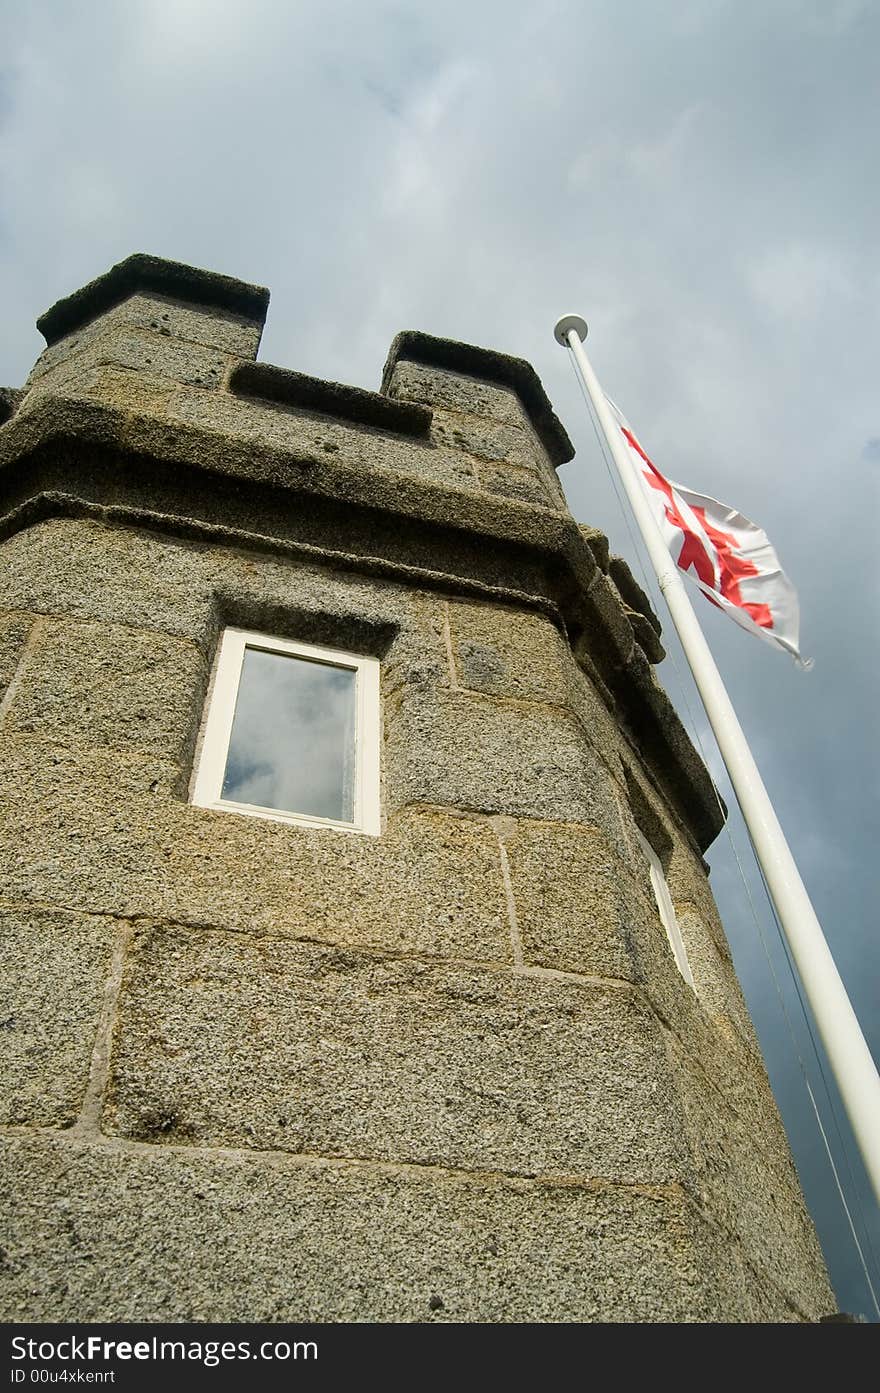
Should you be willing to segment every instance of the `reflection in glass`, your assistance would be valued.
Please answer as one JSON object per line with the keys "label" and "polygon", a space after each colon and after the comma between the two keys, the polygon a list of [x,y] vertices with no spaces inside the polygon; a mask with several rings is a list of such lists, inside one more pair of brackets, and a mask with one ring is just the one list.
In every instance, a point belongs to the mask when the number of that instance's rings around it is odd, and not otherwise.
{"label": "reflection in glass", "polygon": [[229,800],[267,808],[349,822],[354,821],[355,670],[248,647],[244,655],[221,797]]}

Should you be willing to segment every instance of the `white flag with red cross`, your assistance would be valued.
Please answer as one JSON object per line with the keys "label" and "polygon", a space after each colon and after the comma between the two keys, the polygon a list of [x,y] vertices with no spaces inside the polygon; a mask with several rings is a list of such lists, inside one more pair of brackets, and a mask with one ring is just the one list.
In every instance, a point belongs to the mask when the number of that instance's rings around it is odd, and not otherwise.
{"label": "white flag with red cross", "polygon": [[742,627],[791,654],[802,668],[811,666],[811,660],[802,659],[799,652],[799,609],[797,595],[764,531],[734,509],[666,478],[649,458],[625,418],[610,398],[606,398],[628,447],[666,544],[680,569],[693,580],[711,602],[722,609]]}

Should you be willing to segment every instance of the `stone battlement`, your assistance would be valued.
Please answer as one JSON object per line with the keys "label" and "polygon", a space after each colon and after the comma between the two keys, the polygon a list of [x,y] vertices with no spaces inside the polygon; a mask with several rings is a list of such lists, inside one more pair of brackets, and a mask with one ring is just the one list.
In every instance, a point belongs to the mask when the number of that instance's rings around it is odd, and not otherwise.
{"label": "stone battlement", "polygon": [[[206,527],[223,529],[239,543],[293,548],[327,544],[334,507],[346,509],[346,552],[361,563],[468,594],[490,594],[546,612],[560,626],[615,717],[678,805],[696,842],[704,848],[722,826],[717,795],[673,708],[649,670],[664,655],[657,618],[622,558],[610,558],[604,538],[573,523],[554,469],[574,452],[531,365],[508,355],[407,330],[394,339],[377,394],[255,362],[269,298],[267,289],[138,253],[54,306],[37,320],[48,344],[21,391],[6,393],[8,423],[0,438],[0,531],[40,515],[118,508],[143,519],[161,510],[163,527],[193,537]],[[394,546],[375,556],[378,516],[396,519]],[[53,442],[65,441],[64,464]]]}

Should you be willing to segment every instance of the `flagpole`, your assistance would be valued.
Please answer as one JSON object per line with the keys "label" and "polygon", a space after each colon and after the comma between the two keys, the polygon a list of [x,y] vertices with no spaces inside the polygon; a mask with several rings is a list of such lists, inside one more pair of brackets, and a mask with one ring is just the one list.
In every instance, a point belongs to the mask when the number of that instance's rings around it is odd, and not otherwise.
{"label": "flagpole", "polygon": [[653,514],[618,426],[583,347],[588,327],[581,317],[569,314],[558,321],[554,330],[557,341],[570,350],[628,497],[732,783],[783,930],[809,1002],[870,1180],[880,1202],[880,1077],[747,742],[681,578]]}

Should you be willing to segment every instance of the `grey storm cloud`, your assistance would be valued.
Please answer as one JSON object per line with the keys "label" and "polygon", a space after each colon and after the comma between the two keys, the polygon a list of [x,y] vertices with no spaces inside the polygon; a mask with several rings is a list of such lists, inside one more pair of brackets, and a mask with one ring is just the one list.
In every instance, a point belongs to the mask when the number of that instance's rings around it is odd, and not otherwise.
{"label": "grey storm cloud", "polygon": [[[32,321],[46,306],[137,249],[269,284],[273,297],[261,358],[320,376],[375,387],[392,335],[407,326],[503,349],[534,362],[579,451],[561,475],[574,515],[609,532],[614,548],[640,566],[565,354],[551,338],[556,315],[572,309],[588,317],[594,366],[662,470],[739,508],[766,529],[801,597],[803,651],[816,660],[807,676],[701,604],[705,627],[870,1043],[880,1051],[880,947],[874,925],[880,684],[876,550],[880,402],[876,381],[880,319],[880,182],[876,177],[878,7],[867,0],[545,0],[541,3],[357,3],[340,0],[135,0],[132,4],[8,3],[0,75],[0,273],[5,326],[0,381],[19,386],[42,347]],[[736,959],[843,1307],[871,1314],[870,1300],[809,1115],[798,1065],[729,840],[724,835],[708,855]],[[732,802],[675,644],[660,674]],[[800,1049],[810,1065],[810,1046],[754,870],[745,870]],[[862,1229],[880,1248],[880,1215],[856,1166]],[[731,827],[745,862],[746,837],[735,815]]]}

